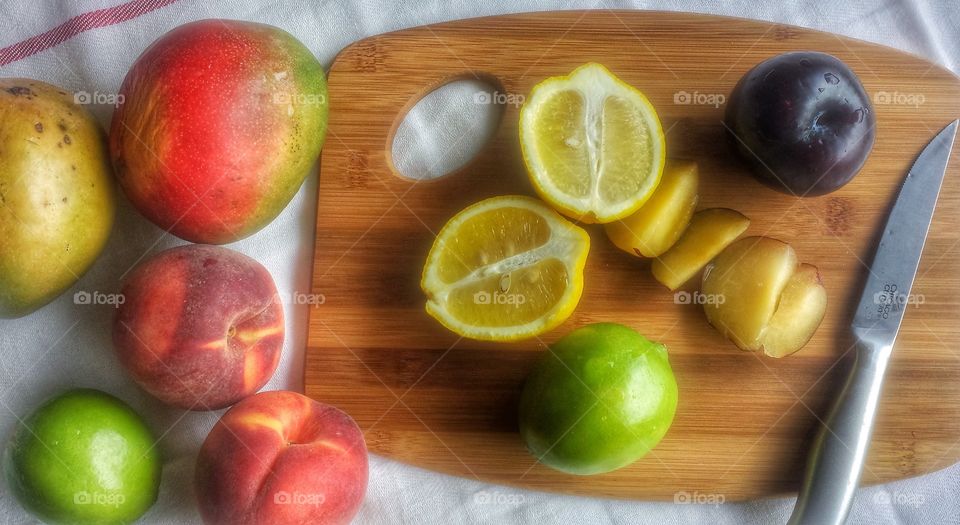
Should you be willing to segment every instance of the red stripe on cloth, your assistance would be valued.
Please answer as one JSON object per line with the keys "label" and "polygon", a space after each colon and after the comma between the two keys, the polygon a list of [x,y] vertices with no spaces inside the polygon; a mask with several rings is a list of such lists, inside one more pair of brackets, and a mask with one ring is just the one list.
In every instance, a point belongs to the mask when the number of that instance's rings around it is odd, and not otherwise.
{"label": "red stripe on cloth", "polygon": [[70,19],[50,30],[17,43],[0,49],[0,66],[23,59],[57,45],[83,32],[124,22],[173,3],[179,0],[133,0],[123,4],[81,14]]}

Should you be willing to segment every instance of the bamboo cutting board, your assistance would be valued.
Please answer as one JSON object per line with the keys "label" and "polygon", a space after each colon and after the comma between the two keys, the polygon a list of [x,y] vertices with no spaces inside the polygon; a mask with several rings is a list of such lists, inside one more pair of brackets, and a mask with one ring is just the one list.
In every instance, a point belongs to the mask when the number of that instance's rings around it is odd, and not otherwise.
{"label": "bamboo cutting board", "polygon": [[[510,485],[577,494],[649,499],[722,498],[728,501],[791,492],[798,487],[810,439],[849,369],[851,339],[846,331],[876,243],[897,186],[920,149],[943,126],[960,115],[960,81],[950,73],[921,59],[879,46],[800,28],[712,16],[657,12],[591,11],[526,14],[475,19],[404,30],[359,41],[339,53],[329,73],[330,128],[321,162],[313,291],[324,295],[325,303],[311,307],[305,369],[305,393],[349,412],[360,423],[372,452],[433,470]],[[434,181],[416,183],[396,175],[389,156],[394,133],[408,109],[435,88],[456,79],[478,77],[490,81],[500,94],[527,94],[535,83],[590,61],[600,62],[648,96],[664,121],[669,157],[693,159],[701,165],[701,207],[734,207],[753,219],[747,235],[769,235],[791,242],[802,260],[819,266],[830,298],[827,317],[811,342],[797,355],[779,360],[739,351],[710,327],[698,306],[681,304],[649,275],[648,264],[615,250],[598,226],[588,227],[592,240],[582,300],[569,321],[541,338],[506,345],[458,339],[426,314],[418,280],[435,232],[460,209],[485,197],[507,194],[533,194],[519,156],[517,107],[506,104],[499,129],[488,145],[464,170]],[[660,445],[646,457],[621,471],[587,478],[563,474],[539,464],[524,450],[517,432],[516,405],[524,377],[547,345],[577,327],[599,321],[619,321],[668,346],[681,395],[674,424]],[[875,148],[861,174],[842,190],[823,197],[798,199],[770,190],[752,179],[725,145],[722,106],[681,103],[711,94],[728,95],[740,75],[765,58],[792,50],[816,50],[834,54],[853,68],[874,100],[878,126]],[[925,301],[907,312],[888,375],[864,481],[875,483],[921,474],[952,465],[960,456],[960,246],[960,160],[951,163],[914,289]]]}

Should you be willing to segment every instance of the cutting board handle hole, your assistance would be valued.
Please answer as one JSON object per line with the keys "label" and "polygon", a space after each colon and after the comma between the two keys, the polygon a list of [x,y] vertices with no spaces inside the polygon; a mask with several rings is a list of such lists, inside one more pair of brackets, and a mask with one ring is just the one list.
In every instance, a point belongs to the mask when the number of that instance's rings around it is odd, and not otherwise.
{"label": "cutting board handle hole", "polygon": [[511,101],[499,80],[490,75],[465,73],[448,77],[414,97],[399,114],[387,142],[387,156],[392,171],[403,179],[415,181],[439,179],[462,171],[481,153],[496,133],[503,115],[505,106]]}

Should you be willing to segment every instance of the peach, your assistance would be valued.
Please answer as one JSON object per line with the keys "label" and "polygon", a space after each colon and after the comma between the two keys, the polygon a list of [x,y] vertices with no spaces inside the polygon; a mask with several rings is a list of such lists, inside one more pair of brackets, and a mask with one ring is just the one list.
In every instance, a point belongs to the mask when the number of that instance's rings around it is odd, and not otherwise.
{"label": "peach", "polygon": [[187,245],[164,251],[136,267],[122,289],[123,304],[119,307],[114,325],[113,342],[120,361],[142,388],[165,403],[185,409],[210,410],[227,407],[259,390],[271,377],[279,362],[284,336],[284,322],[282,306],[272,277],[264,267],[252,258],[225,248],[206,245]]}
{"label": "peach", "polygon": [[252,525],[263,524],[348,524],[356,514],[365,494],[368,478],[368,457],[362,432],[350,416],[334,407],[320,403],[297,393],[284,391],[271,391],[257,394],[242,401],[226,412],[213,428],[202,445],[196,464],[195,489],[203,521],[208,524]]}

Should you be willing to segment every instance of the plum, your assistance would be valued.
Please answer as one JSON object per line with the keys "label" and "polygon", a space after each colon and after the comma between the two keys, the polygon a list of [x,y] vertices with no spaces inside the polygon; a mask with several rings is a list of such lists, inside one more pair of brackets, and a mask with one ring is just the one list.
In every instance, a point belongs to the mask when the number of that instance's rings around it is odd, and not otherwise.
{"label": "plum", "polygon": [[776,189],[798,196],[822,195],[836,190],[851,180],[862,167],[873,145],[875,137],[875,116],[867,94],[858,78],[848,66],[835,57],[824,53],[807,51],[786,53],[763,61],[745,74],[734,88],[725,114],[725,123],[735,150],[747,162],[758,179]]}

